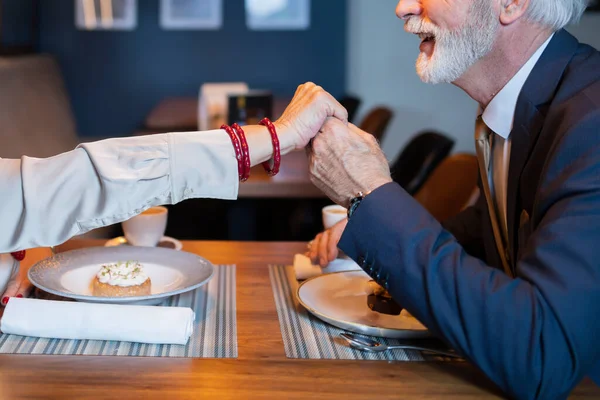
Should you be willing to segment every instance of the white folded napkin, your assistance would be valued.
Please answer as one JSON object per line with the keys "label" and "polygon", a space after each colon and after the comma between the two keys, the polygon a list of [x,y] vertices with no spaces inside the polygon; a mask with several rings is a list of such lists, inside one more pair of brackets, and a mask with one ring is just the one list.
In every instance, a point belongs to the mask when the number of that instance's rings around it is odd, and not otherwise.
{"label": "white folded napkin", "polygon": [[96,304],[79,302],[53,301],[22,298],[11,298],[0,321],[0,330],[4,333],[26,336],[49,338],[69,339],[109,340],[157,344],[186,344],[193,331],[195,316],[192,308],[101,304]]}
{"label": "white folded napkin", "polygon": [[0,295],[4,292],[11,278],[12,278],[18,273],[19,267],[19,263],[12,255],[7,253],[8,254],[0,254]]}
{"label": "white folded napkin", "polygon": [[294,265],[295,275],[297,280],[303,280],[323,274],[335,272],[358,270],[362,270],[359,265],[350,259],[337,259],[331,262],[327,267],[323,268],[317,265],[312,265],[310,258],[302,254],[296,254],[294,258]]}

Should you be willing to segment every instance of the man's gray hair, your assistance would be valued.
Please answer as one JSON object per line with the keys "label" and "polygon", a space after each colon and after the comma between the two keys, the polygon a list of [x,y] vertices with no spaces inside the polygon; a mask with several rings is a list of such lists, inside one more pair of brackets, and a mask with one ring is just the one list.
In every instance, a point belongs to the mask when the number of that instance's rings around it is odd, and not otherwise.
{"label": "man's gray hair", "polygon": [[558,30],[571,23],[577,23],[588,4],[588,0],[531,0],[529,6],[527,13],[528,20],[550,27],[554,30]]}

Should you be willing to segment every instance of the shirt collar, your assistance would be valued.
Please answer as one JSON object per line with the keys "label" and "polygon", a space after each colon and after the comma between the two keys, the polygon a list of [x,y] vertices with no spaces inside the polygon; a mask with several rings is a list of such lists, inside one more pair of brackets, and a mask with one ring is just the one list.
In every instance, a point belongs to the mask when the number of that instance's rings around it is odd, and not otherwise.
{"label": "shirt collar", "polygon": [[522,89],[533,68],[554,35],[553,33],[536,51],[505,86],[497,93],[485,109],[482,115],[482,118],[486,124],[492,131],[505,139],[508,138],[512,129],[517,100]]}

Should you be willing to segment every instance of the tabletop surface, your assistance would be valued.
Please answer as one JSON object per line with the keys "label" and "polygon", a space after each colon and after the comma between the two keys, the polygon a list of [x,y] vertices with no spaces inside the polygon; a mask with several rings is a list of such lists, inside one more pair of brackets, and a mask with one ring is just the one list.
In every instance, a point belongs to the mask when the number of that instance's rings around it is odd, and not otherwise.
{"label": "tabletop surface", "polygon": [[[237,264],[237,303],[238,359],[178,359],[121,357],[0,355],[0,387],[2,398],[28,397],[33,398],[196,398],[206,396],[222,399],[256,399],[263,398],[304,399],[316,396],[320,399],[411,398],[497,398],[503,396],[486,377],[468,362],[406,362],[319,360],[299,360],[286,358],[267,267],[268,264],[289,264],[294,254],[305,250],[305,243],[263,242],[214,242],[184,241],[184,250],[201,255],[216,264]],[[573,391],[572,398],[599,398],[600,389],[587,378]],[[60,251],[84,247],[103,245],[103,241],[85,240],[73,240],[60,247]],[[38,249],[28,253],[29,263],[45,254]]]}

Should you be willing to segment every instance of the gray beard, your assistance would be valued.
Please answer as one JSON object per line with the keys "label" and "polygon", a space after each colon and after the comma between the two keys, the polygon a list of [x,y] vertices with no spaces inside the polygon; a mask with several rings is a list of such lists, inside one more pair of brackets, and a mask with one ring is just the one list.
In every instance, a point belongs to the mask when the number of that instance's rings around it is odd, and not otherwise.
{"label": "gray beard", "polygon": [[416,65],[417,72],[422,81],[426,83],[448,83],[456,81],[473,65],[491,51],[499,24],[489,2],[485,0],[476,0],[470,11],[468,20],[464,27],[456,31],[449,31],[435,27],[435,44],[431,58],[424,53],[419,54]]}

